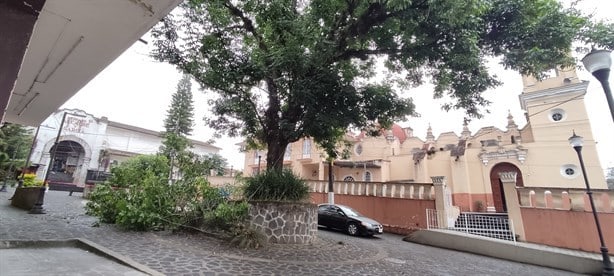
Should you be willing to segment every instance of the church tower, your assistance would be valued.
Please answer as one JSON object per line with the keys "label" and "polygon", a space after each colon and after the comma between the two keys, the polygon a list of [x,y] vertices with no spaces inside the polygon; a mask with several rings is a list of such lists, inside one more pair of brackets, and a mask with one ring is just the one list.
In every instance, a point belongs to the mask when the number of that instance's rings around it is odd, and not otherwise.
{"label": "church tower", "polygon": [[584,186],[578,159],[576,153],[568,142],[568,138],[572,136],[574,132],[584,138],[584,146],[582,151],[591,185],[601,188],[606,187],[598,156],[584,97],[587,93],[588,81],[582,81],[577,76],[575,68],[558,68],[547,71],[547,78],[540,81],[530,76],[523,76],[523,93],[519,96],[521,105],[527,118],[527,126],[520,130],[522,140],[528,151],[525,174],[525,178],[530,178],[524,183],[546,184],[552,186],[580,188]]}

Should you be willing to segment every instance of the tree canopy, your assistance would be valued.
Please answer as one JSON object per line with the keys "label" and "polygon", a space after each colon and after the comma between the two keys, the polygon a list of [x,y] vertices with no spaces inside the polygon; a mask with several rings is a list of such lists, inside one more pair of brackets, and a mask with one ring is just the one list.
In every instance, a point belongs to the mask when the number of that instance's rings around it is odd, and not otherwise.
{"label": "tree canopy", "polygon": [[154,28],[155,46],[154,57],[175,65],[186,74],[191,74],[205,90],[217,92],[217,97],[210,102],[214,116],[206,120],[209,126],[233,136],[242,135],[252,146],[257,144],[267,146],[267,168],[281,169],[286,145],[303,137],[312,137],[333,159],[337,154],[335,147],[349,127],[376,131],[414,114],[414,106],[410,98],[401,96],[399,92],[428,81],[435,83],[434,97],[451,99],[443,109],[464,109],[470,116],[481,117],[480,107],[489,103],[481,93],[501,83],[486,67],[488,57],[500,57],[506,68],[537,76],[557,65],[574,66],[576,62],[568,55],[574,40],[609,48],[614,46],[612,26],[593,22],[572,8],[565,9],[555,0],[310,0],[233,1],[227,0],[189,0]]}

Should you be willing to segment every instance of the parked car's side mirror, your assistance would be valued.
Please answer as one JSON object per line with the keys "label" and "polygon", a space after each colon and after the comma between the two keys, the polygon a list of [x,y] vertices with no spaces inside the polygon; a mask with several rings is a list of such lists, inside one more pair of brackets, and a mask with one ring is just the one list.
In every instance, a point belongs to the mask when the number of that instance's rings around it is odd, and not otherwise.
{"label": "parked car's side mirror", "polygon": [[341,210],[337,210],[337,214],[341,215],[342,216],[346,216],[345,213]]}

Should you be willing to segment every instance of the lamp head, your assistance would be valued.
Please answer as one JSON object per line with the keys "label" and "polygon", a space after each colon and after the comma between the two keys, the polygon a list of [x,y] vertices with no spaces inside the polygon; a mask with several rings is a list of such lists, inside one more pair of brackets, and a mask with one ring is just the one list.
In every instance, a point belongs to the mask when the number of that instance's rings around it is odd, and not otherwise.
{"label": "lamp head", "polygon": [[568,140],[571,146],[575,149],[581,148],[583,145],[583,138],[580,136],[576,135],[575,131],[574,130],[573,134]]}
{"label": "lamp head", "polygon": [[611,52],[607,50],[594,50],[594,49],[584,57],[582,61],[586,69],[592,74],[600,70],[610,70],[611,64],[612,66]]}

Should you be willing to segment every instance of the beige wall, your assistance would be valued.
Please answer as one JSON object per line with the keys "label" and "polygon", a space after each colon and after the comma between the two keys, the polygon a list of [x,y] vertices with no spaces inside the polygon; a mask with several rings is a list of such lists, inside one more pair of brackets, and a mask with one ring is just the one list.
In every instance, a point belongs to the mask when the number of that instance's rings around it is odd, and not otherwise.
{"label": "beige wall", "polygon": [[398,155],[390,157],[390,181],[404,181],[415,180],[415,171],[408,168],[412,168],[414,163],[413,156],[408,154],[404,154],[402,155]]}

